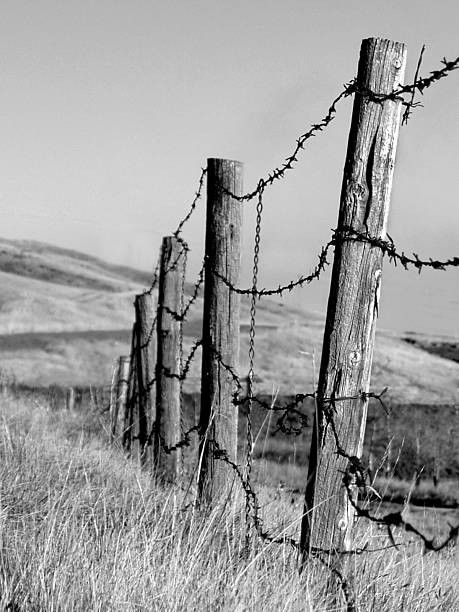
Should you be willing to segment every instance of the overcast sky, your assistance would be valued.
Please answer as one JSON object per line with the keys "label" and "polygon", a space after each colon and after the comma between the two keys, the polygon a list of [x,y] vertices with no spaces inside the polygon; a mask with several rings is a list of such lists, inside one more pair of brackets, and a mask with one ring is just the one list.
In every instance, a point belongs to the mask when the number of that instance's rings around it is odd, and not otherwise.
{"label": "overcast sky", "polygon": [[[421,46],[426,43],[422,75],[438,67],[441,57],[452,59],[459,55],[459,5],[457,1],[270,1],[157,1],[150,0],[44,1],[2,0],[0,25],[2,170],[0,187],[1,235],[10,238],[31,238],[82,250],[110,260],[152,270],[162,236],[171,233],[191,202],[201,168],[211,156],[244,161],[247,190],[291,152],[297,136],[322,117],[343,84],[355,76],[361,38],[381,36],[408,44],[407,80],[412,79]],[[458,118],[459,70],[424,94],[424,108],[418,109],[400,135],[389,227],[389,232],[402,249],[437,258],[458,255],[459,208],[457,204],[459,132]],[[261,285],[271,285],[310,271],[336,220],[352,102],[348,100],[339,107],[338,117],[326,132],[311,141],[293,172],[266,194],[263,233]],[[393,272],[385,262],[380,327],[458,334],[459,272],[425,274]],[[191,245],[190,281],[203,256],[203,205],[184,235]],[[315,285],[297,292],[292,300],[308,309],[324,310],[328,288],[328,276]],[[249,278],[253,225],[253,205],[245,207],[244,282]]]}

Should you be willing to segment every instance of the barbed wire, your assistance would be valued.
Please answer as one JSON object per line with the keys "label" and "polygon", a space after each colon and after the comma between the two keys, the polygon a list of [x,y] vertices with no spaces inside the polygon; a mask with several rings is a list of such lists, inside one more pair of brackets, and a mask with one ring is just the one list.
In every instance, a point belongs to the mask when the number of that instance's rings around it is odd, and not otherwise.
{"label": "barbed wire", "polygon": [[459,56],[453,60],[448,60],[444,57],[440,62],[444,67],[431,71],[427,77],[422,77],[414,80],[412,84],[403,85],[398,87],[388,94],[380,94],[373,92],[369,89],[358,86],[354,80],[353,84],[355,93],[359,93],[375,102],[383,102],[387,100],[395,100],[399,101],[405,106],[411,106],[411,100],[405,100],[403,96],[412,94],[417,91],[422,94],[433,84],[448,76],[450,72],[456,70],[459,66]]}
{"label": "barbed wire", "polygon": [[143,292],[144,294],[151,295],[156,287],[158,283],[159,279],[159,274],[160,262],[158,257],[158,260],[154,270],[153,275],[152,281],[150,287]]}
{"label": "barbed wire", "polygon": [[[317,391],[297,394],[292,400],[280,405],[267,402],[253,393],[256,325],[256,299],[265,296],[280,295],[318,279],[329,263],[327,257],[330,249],[348,241],[363,243],[380,249],[394,265],[400,264],[404,269],[414,266],[420,273],[423,268],[442,270],[459,266],[459,256],[444,260],[422,259],[415,253],[408,255],[398,249],[388,233],[387,238],[375,237],[345,225],[333,230],[331,238],[321,249],[316,266],[310,274],[270,289],[258,289],[258,274],[263,190],[285,176],[287,171],[293,169],[308,141],[329,126],[336,116],[338,104],[350,95],[359,95],[380,104],[388,100],[400,102],[405,108],[402,124],[407,122],[414,108],[422,105],[415,101],[415,93],[423,94],[426,89],[459,67],[459,58],[449,61],[444,58],[440,69],[432,71],[428,77],[418,78],[424,47],[418,61],[413,83],[398,87],[388,94],[379,94],[359,85],[355,79],[344,85],[342,91],[332,102],[323,118],[298,137],[292,153],[264,178],[260,178],[254,191],[238,196],[225,189],[225,193],[240,202],[247,202],[258,196],[252,279],[252,286],[246,289],[236,286],[217,271],[211,271],[232,291],[241,295],[250,295],[249,372],[247,379],[247,395],[242,397],[243,384],[235,369],[224,361],[221,354],[213,347],[205,347],[211,350],[220,366],[228,372],[234,384],[233,401],[236,410],[241,405],[247,406],[247,438],[246,471],[229,458],[228,452],[219,446],[216,440],[207,440],[214,458],[227,464],[235,474],[244,492],[246,505],[246,523],[251,525],[262,540],[276,544],[287,544],[300,551],[300,543],[287,535],[276,536],[266,528],[260,515],[261,506],[251,481],[253,442],[251,415],[253,404],[279,415],[272,436],[279,432],[288,435],[300,435],[309,424],[308,416],[300,409],[305,400],[310,399],[318,403],[333,434],[337,454],[349,462],[343,477],[343,485],[356,514],[373,522],[387,527],[390,546],[371,549],[368,545],[348,551],[313,549],[309,552],[325,563],[321,556],[345,555],[369,553],[405,545],[396,543],[392,531],[393,526],[403,528],[422,540],[425,552],[441,550],[458,538],[459,526],[450,526],[449,534],[443,542],[438,544],[404,519],[401,512],[392,512],[380,517],[375,516],[366,508],[360,507],[354,496],[355,488],[367,492],[367,470],[360,458],[349,454],[340,442],[334,422],[337,402],[376,399],[386,409],[383,397],[388,388],[380,392],[361,392],[348,396],[321,397]],[[180,369],[178,373],[157,365],[156,374],[145,386],[148,392],[155,383],[159,374],[179,379],[182,398],[182,384],[187,378],[196,352],[203,344],[203,339],[195,340],[184,363],[182,359],[183,324],[198,296],[204,281],[206,258],[203,263],[187,304],[183,306],[183,291],[180,313],[161,305],[180,324]],[[182,230],[193,214],[200,198],[207,170],[202,168],[196,193],[189,210],[173,234],[183,246],[177,258],[165,273],[175,268],[181,256],[189,253],[189,247],[181,237]],[[181,439],[173,445],[167,446],[154,421],[147,439],[149,445],[156,436],[165,454],[169,454],[191,444],[191,434],[200,431],[200,425],[194,425],[185,432],[181,423]],[[327,567],[337,575],[350,610],[351,598],[346,578],[327,561]],[[152,293],[159,280],[159,261],[155,269],[151,286],[145,293]],[[139,390],[134,388],[128,400],[131,412],[133,402],[138,398]],[[129,378],[135,374],[138,363],[133,354]],[[151,342],[156,321],[155,317],[147,338],[144,348]],[[132,437],[132,413],[130,413],[131,422],[124,435]]]}
{"label": "barbed wire", "polygon": [[[424,548],[424,552],[431,551],[437,552],[445,548],[449,543],[457,541],[459,533],[459,522],[457,526],[449,525],[449,534],[441,544],[435,545],[435,538],[429,538],[414,526],[402,516],[402,512],[392,512],[379,517],[372,515],[368,509],[361,506],[355,501],[353,487],[367,492],[368,488],[366,478],[368,471],[364,465],[360,457],[347,453],[342,445],[338,435],[334,421],[334,415],[336,398],[332,397],[329,403],[332,409],[324,409],[323,412],[327,423],[330,427],[332,432],[337,454],[346,459],[349,463],[347,468],[343,475],[342,481],[347,493],[347,498],[358,516],[377,524],[386,526],[388,535],[392,545],[396,547],[397,545],[393,536],[392,527],[402,527],[405,531],[413,533],[423,542]],[[341,401],[347,398],[340,398]]]}
{"label": "barbed wire", "polygon": [[205,264],[205,258],[198,274],[198,279],[193,287],[191,291],[191,295],[187,303],[187,304],[181,312],[178,312],[168,307],[163,305],[162,308],[169,314],[178,322],[184,322],[191,308],[197,299],[200,291],[204,282]]}
{"label": "barbed wire", "polygon": [[445,270],[450,267],[459,267],[459,257],[455,256],[446,260],[422,259],[415,253],[411,256],[407,256],[404,251],[399,252],[396,247],[392,238],[387,233],[387,240],[377,237],[370,236],[366,233],[358,231],[351,227],[343,226],[342,228],[334,231],[332,241],[336,244],[341,241],[348,240],[358,242],[364,242],[368,243],[372,246],[379,247],[395,266],[398,261],[406,270],[411,266],[416,267],[420,273],[423,268],[431,268],[437,270]]}
{"label": "barbed wire", "polygon": [[202,346],[203,341],[204,340],[200,339],[195,341],[195,342],[192,346],[183,366],[180,377],[182,381],[185,381],[187,377],[193,360],[195,356],[197,350]]}
{"label": "barbed wire", "polygon": [[189,211],[185,216],[179,223],[177,228],[172,235],[178,239],[179,237],[184,225],[188,222],[196,208],[198,200],[202,198],[202,190],[205,177],[207,173],[207,169],[202,167],[200,177],[198,183],[198,188],[196,192]]}
{"label": "barbed wire", "polygon": [[347,226],[332,230],[332,238],[322,247],[318,257],[318,262],[312,273],[306,276],[302,275],[295,280],[291,280],[284,284],[273,288],[258,289],[253,287],[243,288],[236,286],[226,277],[213,269],[213,274],[218,278],[232,291],[240,295],[255,295],[259,298],[276,295],[282,296],[286,292],[290,292],[297,287],[301,287],[318,279],[330,262],[326,259],[330,248],[346,240],[357,242],[367,243],[382,250],[383,254],[388,256],[389,261],[395,265],[399,263],[406,269],[413,265],[420,273],[423,268],[431,268],[437,270],[445,270],[452,267],[459,267],[459,257],[455,256],[445,260],[421,259],[415,252],[410,256],[406,255],[404,251],[398,251],[392,238],[387,234],[387,240],[377,237],[373,237]]}
{"label": "barbed wire", "polygon": [[[414,102],[413,94],[417,91],[422,94],[433,84],[446,77],[459,66],[459,57],[450,61],[445,58],[441,59],[442,68],[430,72],[429,76],[415,79],[413,83],[398,87],[388,94],[380,94],[359,85],[355,78],[345,84],[340,94],[336,96],[329,107],[327,112],[318,123],[312,124],[311,128],[298,137],[292,154],[285,158],[284,162],[270,172],[266,178],[260,178],[255,189],[243,195],[237,195],[226,189],[222,188],[223,192],[240,202],[247,202],[253,199],[266,188],[270,186],[276,181],[284,178],[286,172],[291,169],[298,160],[298,156],[304,148],[307,141],[329,126],[335,118],[337,111],[336,107],[344,99],[354,94],[358,94],[374,102],[382,103],[388,100],[398,101],[409,110],[422,105]],[[412,95],[411,100],[405,100],[405,95]],[[408,122],[409,112],[404,123]]]}
{"label": "barbed wire", "polygon": [[[415,105],[414,101],[416,92],[415,88],[412,92],[410,103],[406,107],[404,113],[402,117],[402,125],[405,125],[408,121],[412,113],[412,109]],[[417,65],[414,77],[414,84],[418,79],[419,73],[422,62],[423,56],[425,49],[425,43],[421,49],[417,64]]]}

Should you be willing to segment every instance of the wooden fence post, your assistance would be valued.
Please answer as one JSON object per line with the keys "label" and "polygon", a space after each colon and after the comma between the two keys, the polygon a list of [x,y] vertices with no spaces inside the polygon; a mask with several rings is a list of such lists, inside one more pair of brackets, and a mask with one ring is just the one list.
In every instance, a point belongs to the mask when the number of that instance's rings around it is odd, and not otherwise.
{"label": "wooden fence post", "polygon": [[239,281],[241,251],[242,204],[227,193],[242,195],[243,166],[240,162],[221,159],[208,159],[207,186],[207,209],[205,255],[206,259],[203,320],[202,369],[200,421],[200,457],[199,494],[209,503],[217,499],[232,483],[235,475],[230,466],[213,456],[215,450],[224,451],[230,461],[237,462],[237,439],[238,409],[233,402],[235,384],[232,373],[238,371],[239,335],[239,295],[231,290],[218,275],[222,276],[236,286]]}
{"label": "wooden fence post", "polygon": [[132,333],[131,347],[129,363],[129,369],[127,395],[124,410],[123,421],[122,444],[126,452],[130,455],[133,435],[134,413],[137,391],[136,360],[137,355],[136,350],[137,337],[136,324],[134,322]]}
{"label": "wooden fence post", "polygon": [[75,405],[75,391],[73,387],[69,387],[67,390],[66,397],[66,407],[67,411],[74,411]]}
{"label": "wooden fence post", "polygon": [[160,264],[157,318],[157,354],[156,377],[156,423],[154,441],[154,457],[157,476],[164,481],[177,482],[181,468],[181,449],[168,453],[164,447],[173,447],[181,439],[181,379],[181,333],[182,323],[180,316],[183,306],[183,294],[187,247],[184,242],[173,236],[163,237]]}
{"label": "wooden fence post", "polygon": [[140,453],[140,460],[142,465],[146,463],[150,429],[155,419],[156,410],[154,402],[154,379],[156,356],[156,339],[154,332],[156,317],[155,300],[151,293],[147,292],[136,296],[135,303],[137,343],[136,350],[138,386],[138,438]]}
{"label": "wooden fence post", "polygon": [[[383,254],[380,247],[345,238],[336,243],[318,387],[318,404],[311,447],[301,538],[303,557],[314,550],[333,551],[352,550],[352,528],[355,517],[348,493],[356,494],[356,476],[350,458],[361,456],[367,415],[367,400],[364,394],[368,392],[379,297]],[[349,229],[385,240],[396,148],[400,122],[401,104],[399,100],[376,101],[363,93],[356,93],[355,97],[342,188],[337,232]],[[404,44],[376,38],[362,40],[357,80],[359,91],[370,90],[378,94],[389,94],[403,81],[406,55]],[[326,398],[355,397],[359,399],[330,402]]]}
{"label": "wooden fence post", "polygon": [[130,356],[120,356],[119,359],[117,371],[117,378],[115,388],[115,399],[111,408],[111,424],[110,428],[111,436],[111,443],[114,444],[117,437],[118,422],[119,416],[124,414],[127,396],[130,361]]}

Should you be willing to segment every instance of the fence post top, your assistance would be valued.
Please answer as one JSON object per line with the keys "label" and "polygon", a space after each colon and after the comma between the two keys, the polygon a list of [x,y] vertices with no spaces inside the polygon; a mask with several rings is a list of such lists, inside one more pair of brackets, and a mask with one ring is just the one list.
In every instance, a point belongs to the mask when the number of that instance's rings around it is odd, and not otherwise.
{"label": "fence post top", "polygon": [[378,45],[392,45],[395,47],[396,51],[405,55],[406,53],[406,44],[389,38],[380,38],[376,36],[371,36],[368,38],[363,38],[360,47],[362,50],[368,47],[375,47]]}
{"label": "fence post top", "polygon": [[399,46],[405,47],[407,45],[403,42],[395,41],[391,39],[380,37],[369,37],[362,39],[362,44],[367,43],[365,44],[388,43],[393,44]]}
{"label": "fence post top", "polygon": [[168,236],[163,236],[162,241],[162,245],[164,246],[170,244],[176,244],[178,243],[181,244],[186,250],[188,246],[186,241],[181,238],[174,235],[166,235]]}
{"label": "fence post top", "polygon": [[207,157],[207,162],[208,166],[212,164],[219,163],[228,164],[232,164],[239,167],[243,167],[243,162],[236,160],[214,157],[209,157],[208,159]]}

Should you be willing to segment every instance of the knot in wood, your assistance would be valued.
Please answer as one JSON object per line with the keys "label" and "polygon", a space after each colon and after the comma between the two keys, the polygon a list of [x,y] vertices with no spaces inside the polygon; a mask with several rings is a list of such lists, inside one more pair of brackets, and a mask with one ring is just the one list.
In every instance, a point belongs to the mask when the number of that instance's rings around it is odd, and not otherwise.
{"label": "knot in wood", "polygon": [[349,364],[353,367],[357,367],[360,362],[362,357],[360,352],[356,350],[354,350],[349,353]]}

